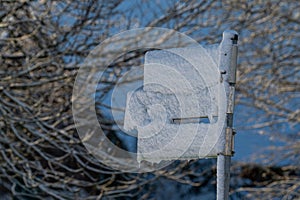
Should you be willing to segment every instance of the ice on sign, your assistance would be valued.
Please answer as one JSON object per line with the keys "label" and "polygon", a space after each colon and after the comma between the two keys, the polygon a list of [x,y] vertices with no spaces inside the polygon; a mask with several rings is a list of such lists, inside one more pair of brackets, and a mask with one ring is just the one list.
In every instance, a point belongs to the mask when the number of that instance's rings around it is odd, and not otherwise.
{"label": "ice on sign", "polygon": [[200,46],[194,47],[178,48],[174,49],[150,51],[146,53],[144,67],[144,81],[143,88],[140,88],[127,94],[127,99],[124,125],[124,129],[128,131],[137,131],[138,135],[138,161],[160,162],[162,160],[187,159],[193,159],[207,157],[215,157],[218,153],[223,151],[224,143],[225,142],[223,138],[226,113],[226,94],[219,67],[219,46],[207,48]]}

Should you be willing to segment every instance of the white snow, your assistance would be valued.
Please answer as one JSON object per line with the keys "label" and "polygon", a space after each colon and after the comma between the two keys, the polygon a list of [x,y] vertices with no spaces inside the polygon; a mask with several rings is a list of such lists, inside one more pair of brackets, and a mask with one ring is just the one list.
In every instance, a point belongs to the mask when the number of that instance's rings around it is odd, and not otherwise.
{"label": "white snow", "polygon": [[[214,157],[224,149],[225,139],[224,134],[227,102],[226,93],[228,86],[226,82],[227,75],[225,74],[222,80],[220,71],[227,70],[229,58],[232,32],[223,34],[223,40],[220,46],[202,47],[193,47],[151,51],[146,53],[144,68],[144,88],[128,93],[125,114],[124,129],[130,131],[137,130],[138,134],[138,161],[144,160],[158,163],[162,160],[187,159],[186,160],[213,156]],[[200,123],[190,122],[175,124],[172,119],[177,118],[196,118],[201,117],[208,116],[210,123],[203,123],[200,118]],[[217,120],[213,119],[217,116]]]}

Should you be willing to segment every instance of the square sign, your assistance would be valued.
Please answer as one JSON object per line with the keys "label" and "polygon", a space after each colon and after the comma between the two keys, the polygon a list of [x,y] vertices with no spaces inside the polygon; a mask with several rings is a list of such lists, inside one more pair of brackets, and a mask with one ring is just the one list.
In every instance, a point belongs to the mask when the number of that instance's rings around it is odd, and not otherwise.
{"label": "square sign", "polygon": [[150,51],[146,53],[144,67],[144,81],[143,88],[140,88],[127,94],[127,99],[124,124],[124,129],[129,131],[136,130],[138,134],[138,161],[146,160],[146,161],[158,163],[162,160],[195,159],[201,158],[216,157],[220,152],[224,152],[225,144],[226,114],[227,106],[228,86],[226,72],[221,67],[231,61],[226,57],[231,52],[226,52],[227,44],[224,38],[221,44],[208,47],[201,46],[161,50]]}

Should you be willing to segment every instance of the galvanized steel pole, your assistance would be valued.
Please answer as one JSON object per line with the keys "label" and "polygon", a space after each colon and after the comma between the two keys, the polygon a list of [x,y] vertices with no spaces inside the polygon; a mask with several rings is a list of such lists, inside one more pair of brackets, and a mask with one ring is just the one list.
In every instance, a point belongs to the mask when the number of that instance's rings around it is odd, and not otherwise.
{"label": "galvanized steel pole", "polygon": [[[225,31],[223,34],[224,46],[225,52],[219,52],[221,53],[220,57],[225,56],[225,60],[229,58],[230,62],[220,62],[220,64],[224,64],[228,66],[220,66],[226,70],[222,72],[226,77],[225,81],[225,85],[227,97],[227,126],[224,130],[224,135],[226,143],[225,144],[224,151],[219,154],[217,158],[217,200],[228,200],[229,198],[230,175],[230,171],[231,157],[233,154],[233,148],[234,140],[233,142],[235,132],[233,128],[233,123],[234,101],[234,95],[236,79],[237,56],[238,48],[237,41],[238,43],[238,34],[234,31]],[[226,53],[227,49],[230,52]],[[225,41],[230,39],[232,41]],[[222,42],[221,44],[221,51],[222,49]]]}

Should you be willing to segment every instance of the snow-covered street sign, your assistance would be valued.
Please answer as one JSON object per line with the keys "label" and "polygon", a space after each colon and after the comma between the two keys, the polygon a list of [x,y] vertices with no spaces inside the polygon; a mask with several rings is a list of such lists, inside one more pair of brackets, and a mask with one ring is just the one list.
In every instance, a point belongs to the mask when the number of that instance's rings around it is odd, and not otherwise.
{"label": "snow-covered street sign", "polygon": [[207,47],[190,47],[162,50],[148,51],[145,57],[144,70],[144,87],[128,93],[124,124],[124,129],[128,131],[136,130],[138,134],[138,162],[144,160],[157,163],[163,160],[192,159],[212,157],[216,157],[220,154],[231,154],[231,138],[228,138],[227,124],[228,100],[233,96],[228,79],[230,75],[230,67],[232,60],[232,39],[237,33],[230,31],[223,33],[223,39],[220,45],[215,45]]}

